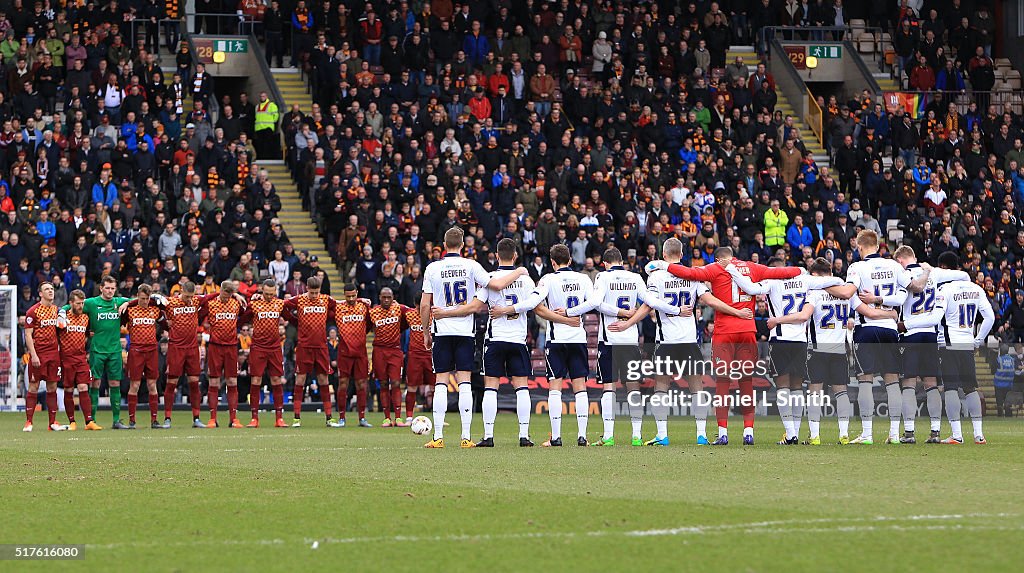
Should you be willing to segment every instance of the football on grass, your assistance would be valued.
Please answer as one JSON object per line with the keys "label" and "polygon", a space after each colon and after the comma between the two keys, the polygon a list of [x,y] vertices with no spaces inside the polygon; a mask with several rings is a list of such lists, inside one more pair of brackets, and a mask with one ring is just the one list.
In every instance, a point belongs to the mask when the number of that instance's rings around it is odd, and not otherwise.
{"label": "football on grass", "polygon": [[412,420],[410,427],[411,431],[415,434],[420,435],[426,434],[432,430],[432,423],[430,419],[425,416],[418,416]]}

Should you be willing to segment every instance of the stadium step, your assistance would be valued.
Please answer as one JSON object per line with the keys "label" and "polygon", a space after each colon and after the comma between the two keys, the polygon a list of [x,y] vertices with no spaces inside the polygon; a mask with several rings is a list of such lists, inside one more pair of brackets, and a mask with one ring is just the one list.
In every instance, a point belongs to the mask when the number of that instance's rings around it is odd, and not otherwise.
{"label": "stadium step", "polygon": [[997,405],[995,397],[995,392],[993,372],[991,366],[986,358],[984,351],[975,353],[975,361],[979,390],[985,401],[984,410],[987,416],[995,416],[997,413]]}
{"label": "stadium step", "polygon": [[302,76],[297,69],[291,68],[271,68],[271,74],[284,101],[284,105],[281,108],[282,113],[289,111],[294,104],[298,104],[301,110],[309,114],[312,107],[312,99],[308,93],[306,80]]}
{"label": "stadium step", "polygon": [[323,238],[319,234],[308,213],[303,210],[301,198],[287,166],[281,160],[272,162],[260,162],[260,166],[267,170],[269,178],[276,188],[282,204],[281,210],[277,216],[296,251],[307,251],[310,256],[316,255],[322,268],[328,273],[332,295],[339,296],[345,280],[337,270],[325,246]]}
{"label": "stadium step", "polygon": [[[829,158],[822,142],[818,140],[816,136],[805,119],[799,115],[784,94],[777,92],[778,99],[776,109],[782,111],[783,115],[790,115],[794,117],[795,125],[799,131],[806,147],[813,155],[816,162],[820,165],[828,165]],[[726,63],[733,62],[736,57],[742,57],[752,75],[756,71],[757,65],[761,63],[761,59],[752,46],[734,46],[726,52]]]}
{"label": "stadium step", "polygon": [[888,92],[899,91],[900,89],[899,83],[895,80],[887,73],[877,73],[872,75],[883,92]]}

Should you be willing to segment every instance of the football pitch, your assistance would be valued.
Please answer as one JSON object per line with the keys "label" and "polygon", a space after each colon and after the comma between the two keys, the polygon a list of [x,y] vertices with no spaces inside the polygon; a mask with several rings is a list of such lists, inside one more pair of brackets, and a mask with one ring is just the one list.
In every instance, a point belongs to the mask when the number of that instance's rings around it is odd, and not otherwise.
{"label": "football pitch", "polygon": [[[5,515],[0,544],[85,544],[85,559],[58,563],[0,561],[0,570],[236,571],[375,570],[521,571],[532,570],[617,571],[798,571],[847,567],[877,571],[1017,570],[1024,561],[1024,420],[986,419],[987,446],[905,445],[839,446],[834,418],[823,421],[823,446],[775,446],[782,429],[778,419],[760,419],[756,446],[694,446],[692,419],[670,419],[671,447],[518,448],[515,415],[498,415],[495,449],[458,449],[458,415],[449,415],[447,450],[423,450],[425,439],[402,428],[324,428],[319,415],[308,413],[302,429],[266,427],[274,415],[263,413],[263,429],[186,429],[187,412],[176,413],[176,429],[58,433],[42,431],[47,414],[40,412],[35,433],[22,434],[23,415],[0,415],[0,495]],[[547,435],[547,416],[533,417],[533,438],[539,443]],[[619,419],[616,437],[629,440],[629,422]],[[566,444],[575,436],[575,421],[565,420]],[[731,418],[733,435],[740,437],[741,419]],[[110,412],[99,412],[99,423],[109,425]],[[885,420],[876,420],[876,437],[885,431]],[[591,418],[591,435],[601,428]]]}

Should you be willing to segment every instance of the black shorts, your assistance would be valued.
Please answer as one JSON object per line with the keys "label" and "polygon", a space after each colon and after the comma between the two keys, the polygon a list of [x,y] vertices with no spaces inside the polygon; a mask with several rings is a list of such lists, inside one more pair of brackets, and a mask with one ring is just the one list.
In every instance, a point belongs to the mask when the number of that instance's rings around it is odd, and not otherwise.
{"label": "black shorts", "polygon": [[898,335],[895,330],[876,326],[856,326],[853,336],[854,344],[854,353],[857,365],[857,371],[859,375],[872,375],[895,374],[899,373],[898,354],[899,346]]}
{"label": "black shorts", "polygon": [[475,338],[468,336],[435,336],[433,340],[432,355],[434,373],[447,373],[461,371],[472,372],[475,359]]}
{"label": "black shorts", "polygon": [[599,341],[598,350],[598,361],[597,380],[603,383],[629,382],[640,382],[643,376],[638,376],[641,357],[640,346],[627,344],[619,345],[614,345]]}
{"label": "black shorts", "polygon": [[940,363],[940,370],[943,387],[947,391],[951,390],[962,389],[967,393],[975,391],[978,385],[977,380],[974,350],[941,348],[938,351]]}
{"label": "black shorts", "polygon": [[529,350],[526,344],[503,341],[487,341],[484,346],[482,374],[487,377],[526,377],[532,375],[532,364]]}
{"label": "black shorts", "polygon": [[850,385],[850,375],[847,354],[843,353],[812,352],[808,356],[807,368],[809,381],[814,384],[827,384],[831,386]]}
{"label": "black shorts", "polygon": [[545,353],[547,368],[547,378],[552,379],[574,379],[585,378],[589,376],[589,364],[587,347],[585,343],[550,343],[546,345]]}
{"label": "black shorts", "polygon": [[686,367],[680,373],[684,376],[701,376],[707,374],[713,374],[713,369],[709,368],[705,361],[703,353],[698,343],[658,343],[653,354],[657,358],[664,358]]}
{"label": "black shorts", "polygon": [[903,378],[930,377],[937,377],[939,373],[939,364],[937,334],[933,332],[921,332],[902,337],[900,341],[900,348],[902,363],[901,374]]}
{"label": "black shorts", "polygon": [[769,341],[769,355],[774,376],[788,375],[802,383],[807,377],[807,370],[808,348],[806,342],[792,341],[777,341]]}

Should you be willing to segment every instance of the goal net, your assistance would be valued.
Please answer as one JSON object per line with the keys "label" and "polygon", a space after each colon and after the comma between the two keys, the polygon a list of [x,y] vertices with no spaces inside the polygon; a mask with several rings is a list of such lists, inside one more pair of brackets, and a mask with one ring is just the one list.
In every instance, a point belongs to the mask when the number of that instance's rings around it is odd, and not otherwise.
{"label": "goal net", "polygon": [[0,286],[0,411],[16,411],[18,407],[18,373],[21,366],[21,356],[18,350],[20,344],[18,339],[23,335],[18,327],[18,318],[16,294],[17,290],[16,286]]}

